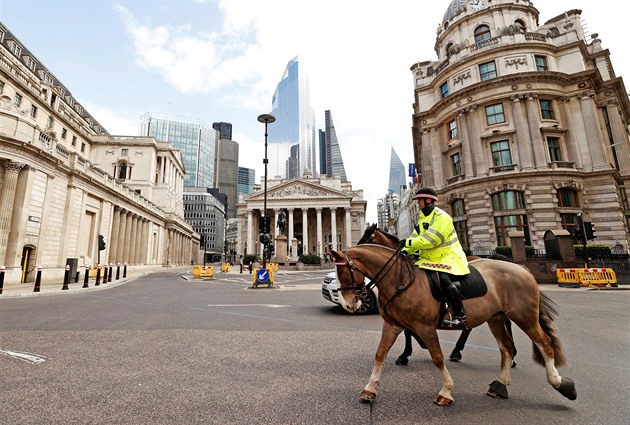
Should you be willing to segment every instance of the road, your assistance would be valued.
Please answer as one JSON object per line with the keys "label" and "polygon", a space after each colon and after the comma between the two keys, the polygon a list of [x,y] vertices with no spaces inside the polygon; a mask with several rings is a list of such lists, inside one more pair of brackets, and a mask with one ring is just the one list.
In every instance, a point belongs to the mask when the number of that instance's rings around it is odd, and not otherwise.
{"label": "road", "polygon": [[[470,424],[629,424],[630,365],[627,358],[630,346],[630,290],[594,290],[547,287],[543,288],[559,306],[560,316],[555,320],[569,363],[559,371],[576,382],[578,400],[567,400],[546,383],[544,369],[531,361],[531,344],[522,331],[514,329],[518,353],[507,400],[492,399],[484,394],[498,373],[499,351],[486,326],[473,330],[461,362],[447,364],[455,382],[455,404],[445,408],[431,403],[440,386],[439,376],[426,353],[416,347],[407,367],[396,366],[393,361],[403,348],[403,337],[398,340],[385,364],[378,400],[371,404],[360,404],[358,397],[369,376],[382,322],[378,315],[353,317],[321,298],[322,271],[276,275],[277,289],[251,289],[251,274],[220,273],[212,282],[186,279],[175,271],[161,271],[105,290],[86,292],[76,291],[56,296],[0,298],[0,416],[0,424]],[[459,333],[440,331],[441,345],[448,355]]]}

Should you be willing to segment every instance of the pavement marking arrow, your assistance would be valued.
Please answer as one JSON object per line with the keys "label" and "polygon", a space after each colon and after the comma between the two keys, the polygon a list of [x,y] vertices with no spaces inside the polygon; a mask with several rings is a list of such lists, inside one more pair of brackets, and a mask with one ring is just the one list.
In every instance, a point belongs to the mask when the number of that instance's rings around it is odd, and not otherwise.
{"label": "pavement marking arrow", "polygon": [[0,354],[6,355],[10,357],[14,358],[33,364],[39,364],[43,363],[48,359],[47,357],[30,353],[26,353],[18,352],[14,351],[0,350]]}

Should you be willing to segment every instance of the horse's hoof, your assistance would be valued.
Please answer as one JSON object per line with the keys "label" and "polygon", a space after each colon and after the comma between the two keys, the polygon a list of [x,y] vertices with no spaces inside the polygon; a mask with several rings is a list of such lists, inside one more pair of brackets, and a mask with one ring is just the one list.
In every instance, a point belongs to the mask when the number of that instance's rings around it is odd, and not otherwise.
{"label": "horse's hoof", "polygon": [[374,392],[365,390],[361,393],[360,399],[362,403],[371,403],[377,396],[378,395]]}
{"label": "horse's hoof", "polygon": [[410,362],[409,361],[407,357],[400,356],[396,359],[395,364],[398,365],[406,365]]}
{"label": "horse's hoof", "polygon": [[494,398],[499,398],[508,399],[508,394],[507,387],[508,386],[496,380],[491,383],[487,392],[487,395]]}
{"label": "horse's hoof", "polygon": [[515,368],[517,364],[513,359],[512,362],[511,368]]}
{"label": "horse's hoof", "polygon": [[440,394],[438,394],[434,401],[435,404],[441,406],[447,406],[452,404],[454,400],[452,398],[448,398],[443,396]]}
{"label": "horse's hoof", "polygon": [[453,362],[457,362],[461,361],[462,357],[462,356],[461,352],[457,351],[453,351],[451,354],[450,353],[449,360]]}
{"label": "horse's hoof", "polygon": [[577,394],[574,383],[570,378],[561,377],[561,382],[558,388],[553,387],[569,400],[577,400]]}

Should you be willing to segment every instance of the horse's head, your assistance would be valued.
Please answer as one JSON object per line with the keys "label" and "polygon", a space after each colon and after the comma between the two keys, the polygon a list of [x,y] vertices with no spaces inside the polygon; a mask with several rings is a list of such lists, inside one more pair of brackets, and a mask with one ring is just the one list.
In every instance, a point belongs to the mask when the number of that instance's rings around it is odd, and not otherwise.
{"label": "horse's head", "polygon": [[358,242],[357,245],[369,243],[369,244],[373,244],[382,245],[393,249],[397,249],[400,245],[400,241],[397,237],[386,232],[378,228],[376,223],[367,228],[363,235]]}
{"label": "horse's head", "polygon": [[371,225],[371,226],[367,228],[362,236],[359,240],[357,244],[375,243],[374,242],[374,238],[376,237],[375,233],[377,229],[377,225],[376,223]]}
{"label": "horse's head", "polygon": [[338,291],[340,305],[346,310],[352,313],[358,311],[361,306],[361,292],[367,290],[365,281],[366,277],[362,269],[360,264],[350,258],[346,251],[337,252],[331,249],[330,254],[335,263],[336,268]]}

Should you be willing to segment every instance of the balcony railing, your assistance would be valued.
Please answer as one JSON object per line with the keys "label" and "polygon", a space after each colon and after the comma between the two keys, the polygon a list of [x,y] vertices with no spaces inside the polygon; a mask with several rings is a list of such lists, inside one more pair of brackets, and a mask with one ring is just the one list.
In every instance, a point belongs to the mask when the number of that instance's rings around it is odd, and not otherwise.
{"label": "balcony railing", "polygon": [[511,164],[507,165],[493,167],[490,167],[491,172],[494,173],[499,173],[513,171],[515,170],[516,164]]}

